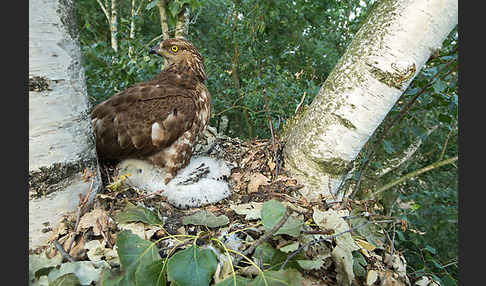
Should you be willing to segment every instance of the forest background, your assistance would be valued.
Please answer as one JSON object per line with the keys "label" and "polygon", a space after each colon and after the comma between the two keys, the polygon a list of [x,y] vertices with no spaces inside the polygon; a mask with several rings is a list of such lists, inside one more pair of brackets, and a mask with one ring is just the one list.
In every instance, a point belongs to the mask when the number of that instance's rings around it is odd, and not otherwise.
{"label": "forest background", "polygon": [[[366,18],[375,1],[369,0],[328,1],[196,0],[172,0],[165,3],[166,23],[161,22],[160,0],[133,0],[129,1],[109,0],[76,1],[77,19],[88,93],[93,105],[138,82],[149,80],[163,69],[163,59],[148,56],[149,49],[163,38],[164,25],[173,36],[181,12],[185,12],[187,17],[187,39],[194,43],[204,58],[208,79],[206,84],[212,96],[213,114],[210,125],[216,127],[219,133],[248,140],[271,137],[264,96],[265,89],[273,129],[278,133],[297,111],[310,103]],[[443,159],[458,155],[458,32],[456,27],[445,40],[441,49],[434,53],[362,150],[352,179],[357,182],[356,197],[371,185],[366,182],[392,182]],[[395,248],[403,252],[408,262],[407,273],[419,276],[425,273],[433,276],[445,285],[457,285],[458,273],[458,165],[452,163],[403,181],[382,194],[382,201],[388,215],[397,217],[407,222],[407,228],[390,230],[395,239]],[[404,164],[385,174],[378,174],[391,159],[410,151],[410,146],[417,146]]]}

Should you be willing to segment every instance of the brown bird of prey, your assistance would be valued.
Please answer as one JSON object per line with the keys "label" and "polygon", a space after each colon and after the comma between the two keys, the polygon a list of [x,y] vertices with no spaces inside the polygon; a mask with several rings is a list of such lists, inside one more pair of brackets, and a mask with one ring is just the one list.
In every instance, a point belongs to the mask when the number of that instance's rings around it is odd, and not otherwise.
{"label": "brown bird of prey", "polygon": [[177,174],[178,170],[186,166],[190,159],[197,138],[205,129],[210,118],[210,95],[204,83],[206,76],[202,57],[195,47],[188,41],[183,39],[168,39],[151,48],[150,54],[156,54],[165,58],[167,64],[161,73],[148,82],[138,83],[100,103],[94,108],[91,114],[91,119],[96,139],[96,145],[98,156],[103,159],[111,160],[132,158],[146,160],[166,171],[164,180],[166,184]]}

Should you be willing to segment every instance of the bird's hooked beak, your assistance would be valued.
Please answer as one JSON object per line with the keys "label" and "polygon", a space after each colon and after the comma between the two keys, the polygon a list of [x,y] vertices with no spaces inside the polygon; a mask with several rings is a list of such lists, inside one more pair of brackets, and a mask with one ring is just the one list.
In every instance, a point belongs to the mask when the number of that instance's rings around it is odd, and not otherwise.
{"label": "bird's hooked beak", "polygon": [[158,54],[159,44],[154,45],[151,49],[150,47],[149,54],[149,55],[154,54]]}

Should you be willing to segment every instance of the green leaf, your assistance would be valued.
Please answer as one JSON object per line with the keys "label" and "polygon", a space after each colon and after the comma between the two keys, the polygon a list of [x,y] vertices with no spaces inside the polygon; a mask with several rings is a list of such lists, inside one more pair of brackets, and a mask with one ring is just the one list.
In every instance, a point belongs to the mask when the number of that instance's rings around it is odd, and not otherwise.
{"label": "green leaf", "polygon": [[174,282],[180,286],[191,286],[208,285],[212,277],[216,270],[217,262],[215,254],[209,249],[201,249],[196,246],[192,246],[182,251],[179,251],[170,258],[169,258],[167,266],[168,280]]}
{"label": "green leaf", "polygon": [[437,93],[442,93],[447,87],[446,83],[444,81],[440,80],[436,80],[433,84],[434,91]]}
{"label": "green leaf", "polygon": [[167,6],[169,12],[172,17],[177,17],[177,16],[181,9],[184,3],[179,1],[170,1]]}
{"label": "green leaf", "polygon": [[395,149],[394,151],[393,146],[391,142],[386,140],[383,140],[383,145],[385,152],[388,152],[386,153],[391,154],[395,152]]}
{"label": "green leaf", "polygon": [[[245,286],[249,284],[251,280],[251,279],[236,275],[236,286]],[[233,286],[235,285],[233,276],[231,276],[216,284],[214,285],[216,286]]]}
{"label": "green leaf", "polygon": [[149,10],[156,6],[159,0],[153,0],[147,4],[145,8],[147,10]]}
{"label": "green leaf", "polygon": [[[260,245],[256,247],[255,252],[254,250],[253,258],[261,263],[261,264],[270,266],[270,268],[276,267],[280,267],[280,265],[287,259],[287,254],[283,252],[272,247],[268,242],[265,242]],[[303,259],[303,256],[301,254],[297,254],[290,260],[286,267],[291,268],[295,267],[296,268],[298,267],[296,261],[298,259]]]}
{"label": "green leaf", "polygon": [[435,255],[437,253],[436,249],[430,246],[431,245],[427,245],[425,246],[425,250],[426,250]]}
{"label": "green leaf", "polygon": [[123,230],[118,235],[116,244],[121,266],[125,272],[129,281],[135,281],[135,273],[138,269],[147,267],[157,260],[160,260],[159,250],[155,244],[143,239],[127,230]]}
{"label": "green leaf", "polygon": [[80,285],[80,281],[77,276],[73,273],[69,273],[61,276],[56,279],[51,283],[48,285],[55,286],[76,286]]}
{"label": "green leaf", "polygon": [[[278,201],[272,199],[264,203],[261,212],[262,222],[264,226],[267,231],[271,230],[276,224],[278,224],[285,214],[286,210],[284,205]],[[303,223],[302,221],[291,216],[289,217],[282,227],[274,235],[283,234],[287,234],[296,237],[298,237],[302,228]]]}
{"label": "green leaf", "polygon": [[451,123],[452,119],[451,117],[445,114],[439,114],[438,119],[439,121],[444,123],[449,124]]}
{"label": "green leaf", "polygon": [[106,269],[101,273],[100,278],[96,285],[101,286],[131,286],[131,284],[128,280],[127,276],[119,272],[110,271],[109,269]]}
{"label": "green leaf", "polygon": [[103,270],[109,268],[108,262],[104,261],[93,262],[91,261],[78,261],[74,262],[68,262],[64,263],[58,268],[51,270],[48,275],[49,281],[54,281],[58,278],[67,274],[72,273],[76,275],[82,285],[90,285],[93,281],[98,281],[100,277]]}
{"label": "green leaf", "polygon": [[197,225],[204,225],[212,228],[226,225],[229,223],[229,219],[224,215],[216,216],[212,213],[205,210],[202,210],[197,212],[192,215],[183,217],[182,221],[184,225],[190,224]]}
{"label": "green leaf", "polygon": [[166,278],[164,268],[164,260],[161,259],[154,262],[146,267],[138,269],[135,274],[136,284],[146,286],[166,286]]}
{"label": "green leaf", "polygon": [[162,225],[164,224],[160,218],[153,212],[143,207],[132,205],[134,204],[129,204],[122,212],[118,213],[115,217],[116,221],[119,223],[137,222],[138,221],[152,225]]}
{"label": "green leaf", "polygon": [[302,286],[302,275],[295,269],[290,268],[286,269],[277,271],[266,271],[262,274],[258,275],[248,286],[266,286],[264,285],[271,286]]}

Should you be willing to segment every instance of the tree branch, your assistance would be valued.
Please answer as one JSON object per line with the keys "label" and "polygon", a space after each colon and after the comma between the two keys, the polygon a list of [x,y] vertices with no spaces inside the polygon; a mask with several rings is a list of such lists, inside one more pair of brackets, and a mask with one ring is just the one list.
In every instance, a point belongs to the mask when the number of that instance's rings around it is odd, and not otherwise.
{"label": "tree branch", "polygon": [[[290,211],[288,207],[286,207],[286,211],[284,215],[280,221],[271,229],[268,231],[257,240],[248,248],[244,251],[242,253],[244,256],[248,256],[249,254],[253,253],[257,246],[261,244],[275,234],[285,223],[289,217],[290,215]],[[242,257],[243,256],[238,256],[235,260],[234,265],[236,265],[241,261]]]}
{"label": "tree branch", "polygon": [[100,6],[106,17],[109,24],[111,25],[111,20],[109,14],[106,9],[104,5],[103,4],[100,0],[96,0]]}
{"label": "tree branch", "polygon": [[438,125],[435,125],[427,131],[425,136],[420,136],[405,150],[401,156],[388,160],[384,163],[385,167],[379,172],[376,175],[378,178],[383,176],[393,170],[397,168],[410,159],[416,152],[419,148],[423,142],[431,133],[437,129]]}
{"label": "tree branch", "polygon": [[333,239],[339,236],[347,233],[362,227],[363,226],[371,222],[367,221],[355,227],[349,229],[345,231],[332,235],[322,237],[308,242],[302,245],[295,251],[287,257],[283,264],[281,265],[280,270],[284,269],[287,264],[290,260],[292,258],[299,253],[305,248],[318,243],[324,240],[331,239]]}
{"label": "tree branch", "polygon": [[436,162],[427,166],[423,168],[410,173],[400,178],[399,179],[387,184],[380,188],[376,191],[371,194],[372,198],[378,194],[391,188],[392,187],[409,179],[431,170],[442,166],[447,164],[451,164],[458,159],[458,156],[454,156],[456,157],[451,158],[441,161]]}

